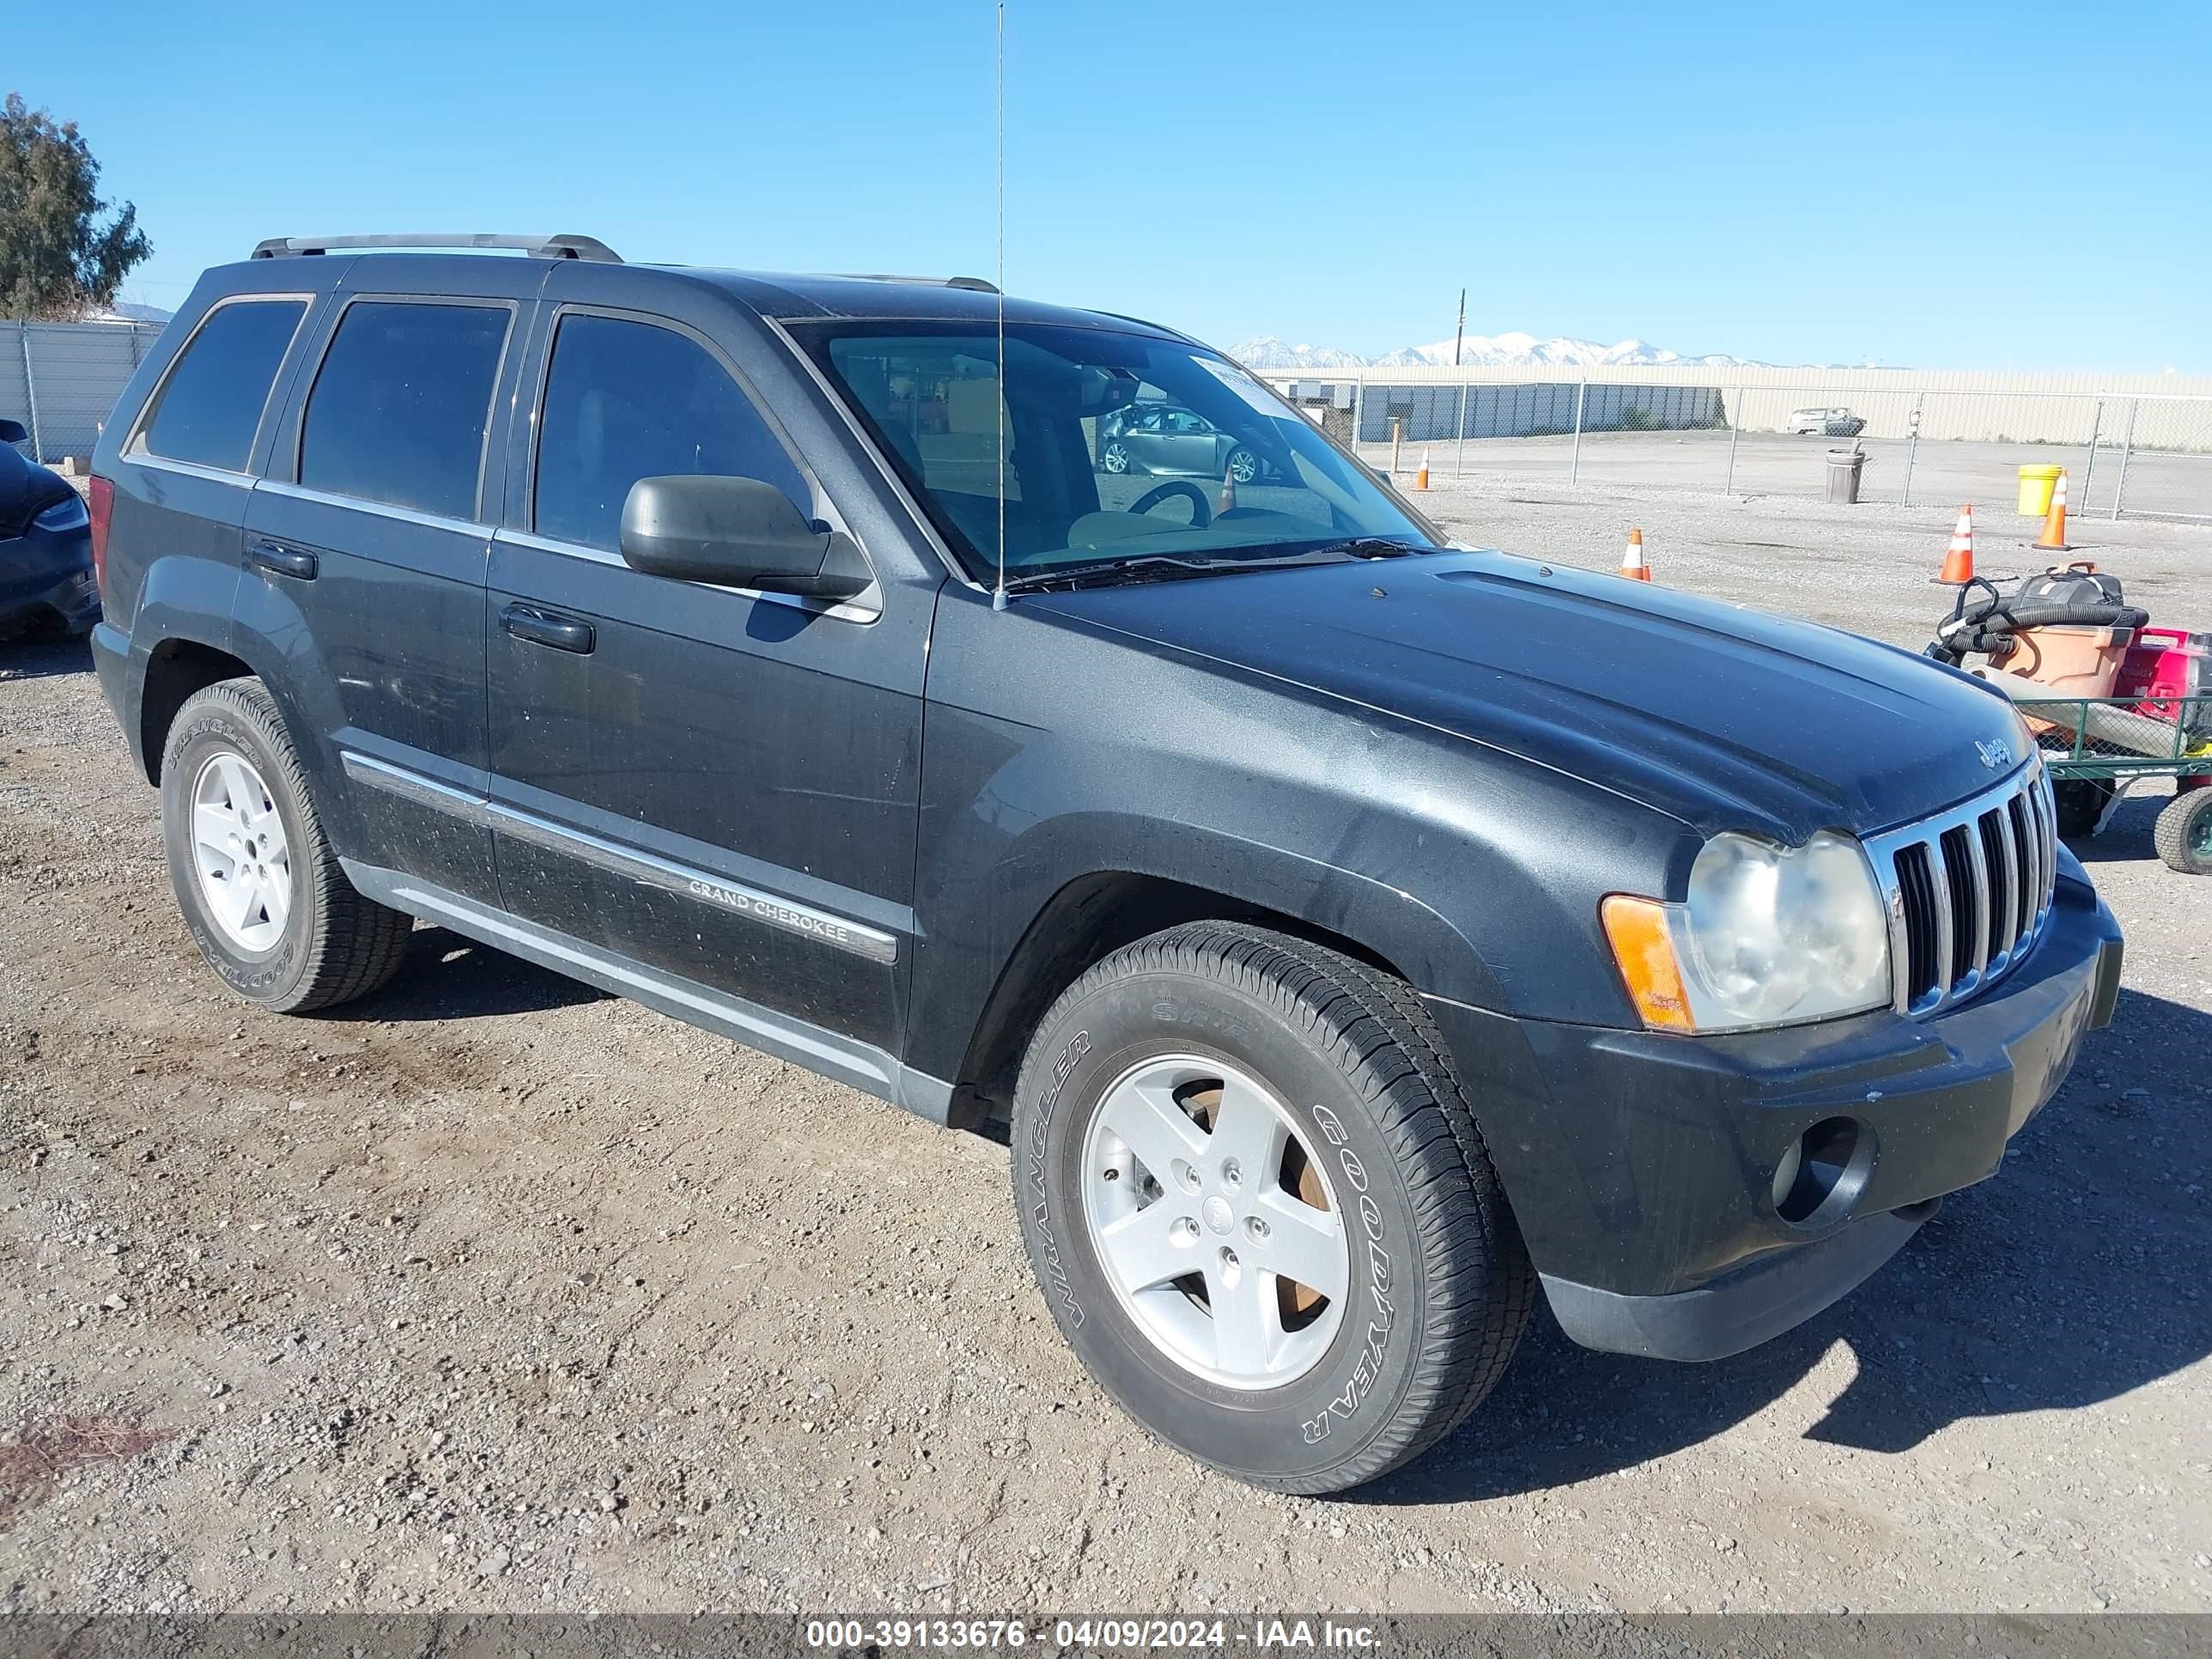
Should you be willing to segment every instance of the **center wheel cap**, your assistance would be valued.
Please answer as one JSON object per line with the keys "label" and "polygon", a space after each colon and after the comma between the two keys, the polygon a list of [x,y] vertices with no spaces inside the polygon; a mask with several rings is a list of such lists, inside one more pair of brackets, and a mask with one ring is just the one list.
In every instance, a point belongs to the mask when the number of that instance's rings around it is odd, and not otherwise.
{"label": "center wheel cap", "polygon": [[1225,1235],[1232,1231],[1235,1218],[1233,1210],[1225,1199],[1217,1195],[1207,1198],[1201,1208],[1201,1213],[1208,1228],[1216,1234]]}

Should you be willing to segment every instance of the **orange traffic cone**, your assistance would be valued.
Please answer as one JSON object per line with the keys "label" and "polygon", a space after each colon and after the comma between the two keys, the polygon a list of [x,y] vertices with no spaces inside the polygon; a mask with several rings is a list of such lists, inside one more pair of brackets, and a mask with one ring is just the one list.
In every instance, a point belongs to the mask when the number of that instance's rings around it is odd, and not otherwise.
{"label": "orange traffic cone", "polygon": [[2041,535],[2035,545],[2038,549],[2051,550],[2071,550],[2066,538],[2067,502],[2066,498],[2067,474],[2061,470],[2057,479],[2050,508],[2045,519]]}
{"label": "orange traffic cone", "polygon": [[1640,528],[1631,528],[1619,572],[1622,578],[1649,582],[1653,579],[1644,551],[1643,537]]}
{"label": "orange traffic cone", "polygon": [[1963,585],[1974,577],[1973,537],[1971,504],[1961,506],[1960,513],[1936,581],[1948,585]]}
{"label": "orange traffic cone", "polygon": [[1417,491],[1428,491],[1431,488],[1429,458],[1428,453],[1425,451],[1415,478],[1414,488]]}
{"label": "orange traffic cone", "polygon": [[1237,504],[1236,484],[1232,465],[1225,469],[1222,486],[1215,507],[1216,515],[1234,509]]}

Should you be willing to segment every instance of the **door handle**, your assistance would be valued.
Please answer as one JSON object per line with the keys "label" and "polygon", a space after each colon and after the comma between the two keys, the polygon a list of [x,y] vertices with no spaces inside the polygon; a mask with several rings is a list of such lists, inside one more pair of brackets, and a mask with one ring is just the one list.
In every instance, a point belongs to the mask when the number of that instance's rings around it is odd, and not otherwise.
{"label": "door handle", "polygon": [[314,580],[318,574],[319,560],[314,553],[272,541],[261,540],[250,543],[246,550],[246,557],[249,562],[264,570],[301,580]]}
{"label": "door handle", "polygon": [[505,631],[518,639],[579,654],[592,653],[595,645],[595,629],[589,623],[547,612],[528,605],[510,603],[501,612],[501,623]]}

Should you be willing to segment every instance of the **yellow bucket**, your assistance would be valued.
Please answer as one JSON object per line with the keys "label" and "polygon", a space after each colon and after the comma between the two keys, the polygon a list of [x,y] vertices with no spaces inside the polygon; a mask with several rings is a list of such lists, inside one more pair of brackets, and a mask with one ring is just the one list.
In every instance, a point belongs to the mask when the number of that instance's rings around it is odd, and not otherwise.
{"label": "yellow bucket", "polygon": [[2045,518],[2049,513],[2057,481],[2063,469],[2056,465],[2024,465],[2018,469],[2018,488],[2017,514],[2023,517]]}

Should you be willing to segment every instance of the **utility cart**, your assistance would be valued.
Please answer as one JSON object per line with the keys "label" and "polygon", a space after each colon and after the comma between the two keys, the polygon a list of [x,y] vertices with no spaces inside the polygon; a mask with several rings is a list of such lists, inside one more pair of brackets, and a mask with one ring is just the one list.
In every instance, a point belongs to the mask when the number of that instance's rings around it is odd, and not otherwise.
{"label": "utility cart", "polygon": [[2212,874],[2212,635],[2151,626],[2148,613],[2126,603],[2119,580],[2084,561],[2024,578],[2008,592],[1978,577],[1964,583],[1927,653],[1984,679],[2011,697],[2036,738],[2052,779],[2057,829],[2069,840],[2094,835],[2126,785],[2140,778],[2172,776],[2177,794],[2160,812],[2154,838],[2163,861],[2185,874]]}

